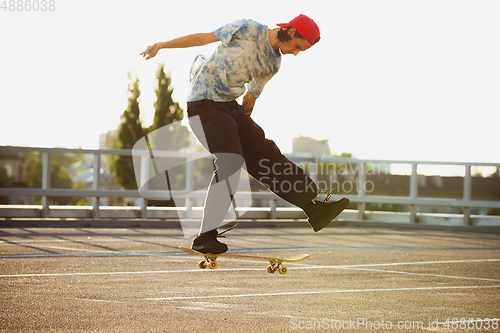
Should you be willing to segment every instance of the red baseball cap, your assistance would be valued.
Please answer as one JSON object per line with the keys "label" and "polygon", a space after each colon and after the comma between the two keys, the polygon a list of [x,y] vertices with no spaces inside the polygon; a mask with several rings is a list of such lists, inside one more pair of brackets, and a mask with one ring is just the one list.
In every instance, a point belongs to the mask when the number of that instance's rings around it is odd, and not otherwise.
{"label": "red baseball cap", "polygon": [[320,39],[320,33],[319,28],[316,23],[312,19],[305,15],[301,14],[300,15],[291,20],[289,23],[281,23],[276,25],[283,27],[293,27],[312,45],[316,44]]}

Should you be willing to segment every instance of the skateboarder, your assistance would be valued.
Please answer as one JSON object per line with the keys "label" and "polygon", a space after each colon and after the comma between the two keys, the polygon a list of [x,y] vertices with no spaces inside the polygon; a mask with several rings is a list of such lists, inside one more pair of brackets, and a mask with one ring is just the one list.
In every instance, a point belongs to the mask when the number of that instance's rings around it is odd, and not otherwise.
{"label": "skateboarder", "polygon": [[[327,225],[343,211],[350,201],[346,198],[333,202],[314,200],[320,191],[304,171],[284,156],[274,142],[266,138],[263,129],[255,123],[251,117],[256,100],[262,92],[265,85],[280,69],[282,53],[296,55],[309,49],[320,40],[320,29],[313,20],[304,15],[299,15],[287,23],[277,24],[278,28],[270,29],[265,25],[249,19],[238,20],[207,33],[198,33],[151,45],[140,54],[147,59],[154,57],[161,49],[194,47],[219,42],[220,44],[214,53],[206,59],[198,57],[193,63],[190,88],[187,100],[187,117],[199,117],[203,129],[191,127],[198,138],[215,157],[216,168],[209,186],[199,235],[193,240],[192,249],[205,253],[222,253],[227,251],[227,245],[217,240],[217,230],[227,213],[237,187],[241,168],[245,167],[249,174],[283,199],[303,209],[313,230],[317,232]],[[244,94],[241,105],[235,100]],[[286,110],[279,110],[283,117],[287,117]]]}

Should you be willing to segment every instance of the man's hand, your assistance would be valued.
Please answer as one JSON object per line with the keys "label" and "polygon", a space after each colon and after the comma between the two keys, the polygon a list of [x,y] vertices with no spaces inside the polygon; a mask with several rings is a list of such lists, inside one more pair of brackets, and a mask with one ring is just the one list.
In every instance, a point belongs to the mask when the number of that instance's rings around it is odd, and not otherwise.
{"label": "man's hand", "polygon": [[146,47],[148,48],[139,55],[142,55],[147,60],[151,58],[155,57],[158,52],[158,49],[156,48],[156,44],[153,44],[153,45]]}
{"label": "man's hand", "polygon": [[249,115],[249,117],[252,113],[256,100],[256,99],[248,90],[247,92],[243,98],[242,103],[242,105],[244,109],[245,114]]}

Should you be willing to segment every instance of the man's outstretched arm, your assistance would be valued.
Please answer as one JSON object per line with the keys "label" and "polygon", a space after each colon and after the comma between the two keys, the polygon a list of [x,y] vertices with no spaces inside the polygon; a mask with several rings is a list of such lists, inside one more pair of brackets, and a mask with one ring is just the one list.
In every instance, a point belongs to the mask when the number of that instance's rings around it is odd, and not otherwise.
{"label": "man's outstretched arm", "polygon": [[252,113],[256,100],[256,98],[249,92],[251,91],[247,91],[247,92],[244,96],[242,101],[242,105],[244,109],[245,114],[249,115],[249,117]]}
{"label": "man's outstretched arm", "polygon": [[160,49],[167,48],[185,48],[197,46],[201,46],[205,45],[219,41],[214,32],[209,33],[198,33],[185,36],[173,39],[169,41],[156,43],[152,45],[147,47],[147,49],[140,54],[147,60],[154,57]]}

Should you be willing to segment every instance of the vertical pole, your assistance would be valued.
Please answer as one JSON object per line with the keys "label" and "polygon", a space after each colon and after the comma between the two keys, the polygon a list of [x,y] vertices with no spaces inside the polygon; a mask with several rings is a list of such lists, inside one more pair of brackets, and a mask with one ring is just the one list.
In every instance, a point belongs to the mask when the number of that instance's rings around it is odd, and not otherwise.
{"label": "vertical pole", "polygon": [[[43,152],[42,155],[43,166],[42,173],[42,189],[46,190],[50,189],[51,177],[51,156],[50,152]],[[49,197],[43,194],[42,199],[42,218],[46,218],[50,217],[49,202]]]}
{"label": "vertical pole", "polygon": [[[139,184],[145,184],[142,186],[142,190],[147,191],[148,191],[148,187],[149,165],[149,161],[150,157],[151,156],[143,154],[145,155],[141,155],[141,163],[140,176],[140,180]],[[140,204],[140,215],[141,219],[147,219],[147,199],[141,196],[139,200]]]}
{"label": "vertical pole", "polygon": [[[410,179],[410,198],[413,199],[417,199],[418,195],[418,177],[417,168],[418,164],[416,163],[412,163],[412,171]],[[409,207],[410,219],[410,223],[416,223],[417,221],[417,212],[416,205],[414,204],[410,204]]]}
{"label": "vertical pole", "polygon": [[357,206],[358,208],[358,219],[363,220],[365,215],[366,204],[363,200],[366,194],[365,192],[366,174],[366,167],[365,163],[361,162],[360,165],[360,170],[358,186],[358,195],[363,202],[358,202]]}
{"label": "vertical pole", "polygon": [[[471,176],[471,165],[465,165],[464,187],[464,191],[463,198],[467,205],[471,199],[472,186],[471,185],[472,181]],[[470,224],[470,220],[471,212],[470,207],[464,205],[463,210],[463,223],[464,225],[468,225]]]}
{"label": "vertical pole", "polygon": [[269,200],[270,210],[270,216],[269,216],[271,220],[273,220],[277,219],[277,209],[276,211],[277,204],[277,200],[275,199],[271,199]]}
{"label": "vertical pole", "polygon": [[[95,153],[94,155],[93,166],[93,184],[92,186],[93,190],[99,190],[100,186],[100,177],[101,161],[101,157],[100,153]],[[96,196],[92,198],[93,214],[93,218],[95,219],[99,219],[100,217],[99,205],[100,197]]]}

